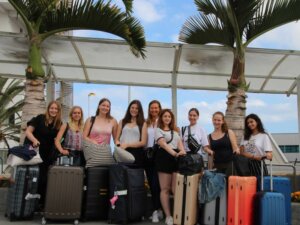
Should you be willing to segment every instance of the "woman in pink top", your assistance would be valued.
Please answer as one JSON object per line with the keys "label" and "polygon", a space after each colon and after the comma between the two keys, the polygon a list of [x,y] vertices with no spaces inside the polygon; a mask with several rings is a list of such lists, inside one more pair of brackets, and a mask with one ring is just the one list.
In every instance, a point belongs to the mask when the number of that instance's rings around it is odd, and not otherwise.
{"label": "woman in pink top", "polygon": [[96,116],[88,118],[85,123],[84,128],[83,135],[84,139],[91,142],[95,144],[110,144],[111,137],[113,137],[114,142],[115,141],[117,130],[118,125],[116,119],[113,118],[110,114],[111,107],[111,103],[109,99],[105,98],[102,98],[99,102],[98,107],[96,112]]}

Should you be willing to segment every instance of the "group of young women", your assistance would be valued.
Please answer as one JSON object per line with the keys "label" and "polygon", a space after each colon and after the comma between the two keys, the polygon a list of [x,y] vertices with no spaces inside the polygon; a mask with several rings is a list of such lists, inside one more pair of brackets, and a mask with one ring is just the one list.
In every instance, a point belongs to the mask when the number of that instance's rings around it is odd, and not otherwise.
{"label": "group of young women", "polygon": [[[42,196],[40,203],[44,205],[48,166],[54,163],[51,156],[54,145],[62,155],[74,154],[78,165],[84,165],[84,160],[82,152],[82,144],[83,140],[89,141],[95,144],[110,144],[112,138],[115,144],[135,156],[135,165],[145,168],[146,175],[150,186],[154,210],[152,217],[152,222],[159,222],[165,213],[165,222],[169,225],[173,224],[169,200],[170,192],[174,193],[175,181],[175,176],[177,169],[177,158],[190,152],[188,140],[192,136],[202,147],[198,153],[207,154],[214,158],[214,167],[219,171],[230,175],[234,169],[232,165],[233,154],[242,154],[253,161],[258,161],[264,158],[272,159],[272,147],[269,139],[258,116],[254,114],[248,115],[245,120],[245,135],[239,148],[234,132],[228,128],[222,112],[214,113],[212,119],[214,130],[208,137],[205,131],[197,122],[200,115],[196,107],[189,110],[188,117],[190,124],[180,131],[176,125],[174,114],[170,109],[162,109],[160,102],[156,100],[151,101],[148,106],[148,116],[146,120],[140,100],[133,100],[129,105],[123,119],[118,123],[111,115],[111,103],[108,98],[103,98],[99,102],[95,117],[88,118],[84,124],[82,107],[74,106],[70,111],[68,123],[63,124],[61,118],[61,108],[59,103],[55,101],[50,102],[45,113],[37,116],[28,122],[26,133],[26,141],[31,142],[33,146],[38,146],[43,162],[40,166],[39,192]],[[151,147],[156,143],[160,146],[157,152],[154,164],[144,165],[144,148]],[[256,170],[252,170],[253,175],[258,175]],[[60,143],[63,137],[63,144]]]}

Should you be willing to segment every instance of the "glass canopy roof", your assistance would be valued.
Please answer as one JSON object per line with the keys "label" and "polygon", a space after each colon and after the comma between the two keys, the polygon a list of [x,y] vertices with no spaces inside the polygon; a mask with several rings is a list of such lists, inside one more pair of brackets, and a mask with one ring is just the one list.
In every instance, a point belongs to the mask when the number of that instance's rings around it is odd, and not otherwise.
{"label": "glass canopy roof", "polygon": [[[233,55],[230,49],[218,46],[189,45],[176,43],[159,43],[147,42],[146,59],[136,58],[130,51],[129,46],[123,41],[115,40],[56,36],[46,40],[43,44],[43,62],[48,75],[52,75],[57,81],[67,81],[87,83],[102,83],[145,86],[211,90],[227,90],[227,81],[230,77],[233,59]],[[300,74],[300,51],[260,49],[249,48],[246,53],[246,67],[245,71],[247,82],[251,82],[249,92],[266,93],[297,94],[296,82]],[[27,61],[28,46],[26,37],[23,35],[0,33],[0,75],[24,78]]]}

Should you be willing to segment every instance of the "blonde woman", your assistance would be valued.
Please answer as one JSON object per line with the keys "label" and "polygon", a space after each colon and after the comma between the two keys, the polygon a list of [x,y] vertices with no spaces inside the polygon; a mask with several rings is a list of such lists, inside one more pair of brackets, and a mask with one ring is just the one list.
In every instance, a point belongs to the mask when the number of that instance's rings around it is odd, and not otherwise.
{"label": "blonde woman", "polygon": [[46,112],[35,117],[30,120],[27,124],[27,128],[25,132],[26,137],[24,143],[33,145],[35,147],[39,146],[39,152],[42,159],[43,163],[39,164],[40,171],[38,189],[38,193],[41,194],[40,207],[43,207],[45,198],[45,193],[47,182],[47,176],[49,165],[53,164],[53,160],[51,156],[54,145],[54,140],[60,128],[62,123],[61,118],[61,105],[56,101],[51,101],[48,105]]}
{"label": "blonde woman", "polygon": [[73,106],[69,114],[69,122],[65,124],[62,125],[59,131],[55,140],[55,144],[57,149],[61,154],[65,155],[69,155],[73,156],[73,165],[79,166],[83,166],[84,164],[84,159],[82,151],[83,126],[83,112],[82,108],[78,106]]}

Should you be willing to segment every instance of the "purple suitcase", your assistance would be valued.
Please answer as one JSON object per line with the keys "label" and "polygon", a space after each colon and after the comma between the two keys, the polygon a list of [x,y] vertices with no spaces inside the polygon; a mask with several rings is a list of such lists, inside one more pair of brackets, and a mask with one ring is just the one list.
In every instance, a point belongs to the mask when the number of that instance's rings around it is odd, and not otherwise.
{"label": "purple suitcase", "polygon": [[261,191],[256,193],[254,197],[254,201],[255,225],[286,225],[285,198],[283,194],[278,192],[273,192],[273,188],[272,165],[272,160],[270,164],[271,165],[270,174],[270,191],[264,191],[263,172],[263,164],[261,167]]}

